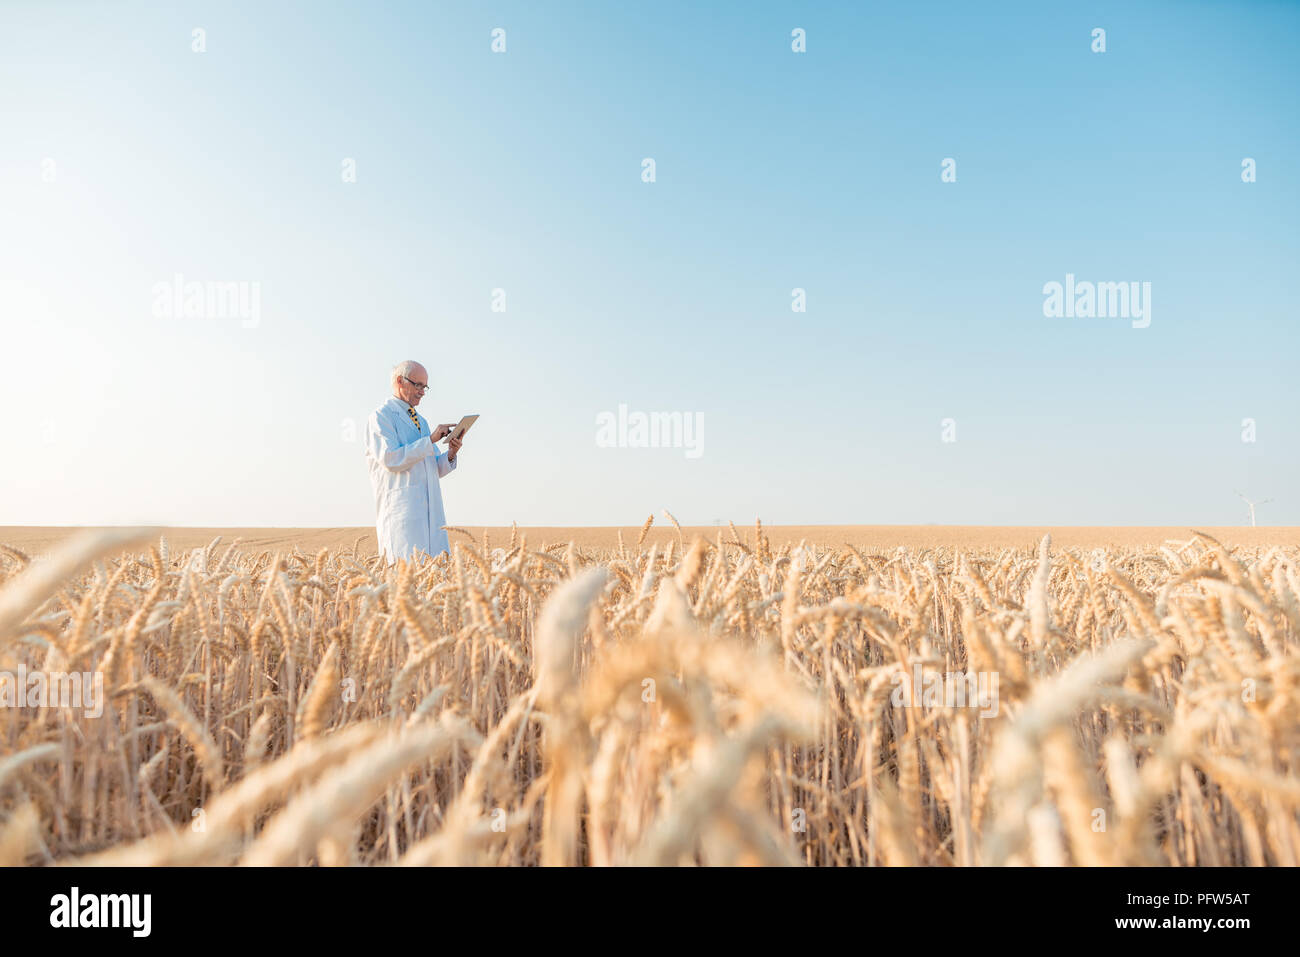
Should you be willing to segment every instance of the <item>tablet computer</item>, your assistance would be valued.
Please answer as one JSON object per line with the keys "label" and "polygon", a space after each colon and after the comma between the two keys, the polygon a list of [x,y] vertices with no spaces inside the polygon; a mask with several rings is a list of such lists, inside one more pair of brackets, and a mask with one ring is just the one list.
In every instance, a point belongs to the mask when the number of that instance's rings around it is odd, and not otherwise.
{"label": "tablet computer", "polygon": [[465,434],[478,418],[477,414],[464,416],[451,432],[446,437],[447,441],[453,438],[462,438]]}

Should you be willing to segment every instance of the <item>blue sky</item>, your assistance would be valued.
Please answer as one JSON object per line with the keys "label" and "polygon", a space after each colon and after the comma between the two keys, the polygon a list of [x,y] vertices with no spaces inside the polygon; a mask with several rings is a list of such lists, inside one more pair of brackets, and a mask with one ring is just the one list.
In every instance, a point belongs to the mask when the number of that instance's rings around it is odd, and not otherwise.
{"label": "blue sky", "polygon": [[[7,3],[0,7],[0,316],[8,346],[0,358],[0,524],[365,525],[375,515],[356,431],[388,394],[387,367],[403,358],[425,362],[434,387],[420,409],[436,422],[482,414],[443,493],[456,524],[635,524],[666,507],[684,522],[1228,525],[1247,520],[1235,489],[1262,500],[1260,523],[1300,525],[1300,394],[1293,286],[1300,244],[1299,3],[901,4],[331,3]],[[1070,273],[1081,280],[1151,282],[1152,323],[1043,316],[1043,286]],[[150,291],[179,272],[187,281],[259,283],[259,320],[159,318]],[[636,412],[689,412],[703,421],[702,449],[599,447],[595,419],[622,404]],[[1258,182],[1241,182],[1242,158],[1256,160]],[[957,160],[957,182],[939,181],[944,158]],[[807,53],[791,52],[793,28],[806,30]],[[793,288],[806,289],[807,312],[791,312]],[[506,30],[506,53],[491,52],[491,30]],[[1091,52],[1093,28],[1106,29],[1106,53]],[[641,181],[643,158],[656,160],[656,182]],[[356,183],[342,181],[343,159],[356,160]],[[940,441],[945,418],[956,421],[956,442]],[[192,51],[193,29],[205,30],[206,52]]]}

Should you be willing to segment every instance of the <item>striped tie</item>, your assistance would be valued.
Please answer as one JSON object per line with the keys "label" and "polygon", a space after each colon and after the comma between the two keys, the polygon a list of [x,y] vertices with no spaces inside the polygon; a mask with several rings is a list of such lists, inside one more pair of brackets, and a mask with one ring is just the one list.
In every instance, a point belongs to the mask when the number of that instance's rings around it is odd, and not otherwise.
{"label": "striped tie", "polygon": [[419,418],[413,407],[408,407],[408,413],[413,423],[416,427],[418,432],[422,431],[420,425]]}

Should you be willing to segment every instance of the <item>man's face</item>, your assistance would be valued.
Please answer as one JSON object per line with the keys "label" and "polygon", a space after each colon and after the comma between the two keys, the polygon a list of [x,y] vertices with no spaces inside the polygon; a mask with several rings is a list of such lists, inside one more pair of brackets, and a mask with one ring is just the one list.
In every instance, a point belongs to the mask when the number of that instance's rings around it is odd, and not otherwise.
{"label": "man's face", "polygon": [[398,396],[409,405],[413,407],[419,404],[427,387],[428,381],[427,371],[421,366],[417,365],[407,376],[397,378]]}

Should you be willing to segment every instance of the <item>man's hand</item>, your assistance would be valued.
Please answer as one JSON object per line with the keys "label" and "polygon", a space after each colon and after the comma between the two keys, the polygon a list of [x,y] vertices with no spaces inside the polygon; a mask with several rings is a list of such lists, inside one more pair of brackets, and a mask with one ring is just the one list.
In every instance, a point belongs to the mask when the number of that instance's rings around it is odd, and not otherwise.
{"label": "man's hand", "polygon": [[436,426],[433,430],[431,438],[435,442],[439,441],[446,437],[455,427],[453,424],[441,424]]}
{"label": "man's hand", "polygon": [[449,441],[448,447],[449,451],[448,460],[452,462],[456,460],[457,454],[463,443],[463,439],[459,438],[454,438]]}

